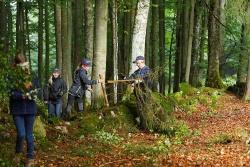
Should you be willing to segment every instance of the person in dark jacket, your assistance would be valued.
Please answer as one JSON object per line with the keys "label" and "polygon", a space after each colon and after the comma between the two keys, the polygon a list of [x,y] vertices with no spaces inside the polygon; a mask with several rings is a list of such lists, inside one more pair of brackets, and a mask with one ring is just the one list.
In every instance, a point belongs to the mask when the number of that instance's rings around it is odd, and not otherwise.
{"label": "person in dark jacket", "polygon": [[61,117],[62,111],[62,99],[63,95],[67,92],[67,87],[65,82],[62,78],[60,69],[56,68],[55,68],[49,80],[44,89],[44,100],[48,105],[48,109],[49,115],[58,117],[59,118]]}
{"label": "person in dark jacket", "polygon": [[72,107],[74,103],[74,101],[77,101],[78,107],[79,112],[83,112],[84,108],[83,101],[82,97],[85,95],[85,92],[88,88],[88,86],[103,82],[102,80],[89,80],[87,74],[88,70],[89,70],[91,63],[88,59],[82,59],[81,64],[80,62],[79,68],[75,70],[74,74],[73,83],[68,93],[68,101],[66,109],[67,114],[70,114],[71,112]]}
{"label": "person in dark jacket", "polygon": [[141,87],[148,86],[146,87],[151,88],[151,81],[149,77],[151,72],[151,69],[147,66],[145,64],[145,60],[143,56],[137,56],[135,61],[132,62],[135,63],[137,65],[138,69],[132,73],[129,77],[129,79],[135,79],[135,83],[134,84]]}
{"label": "person in dark jacket", "polygon": [[16,144],[16,151],[15,160],[19,161],[20,159],[21,154],[23,151],[23,143],[26,138],[27,148],[27,155],[26,153],[27,160],[25,166],[28,167],[34,165],[34,146],[33,131],[33,127],[35,119],[35,115],[37,111],[35,100],[34,101],[35,95],[31,92],[34,92],[34,88],[35,86],[30,79],[30,75],[28,66],[28,62],[23,61],[26,60],[22,54],[17,54],[15,58],[14,70],[21,73],[20,74],[20,80],[24,81],[19,87],[11,89],[10,94],[10,98],[9,105],[10,111],[13,117],[14,123],[17,131]]}

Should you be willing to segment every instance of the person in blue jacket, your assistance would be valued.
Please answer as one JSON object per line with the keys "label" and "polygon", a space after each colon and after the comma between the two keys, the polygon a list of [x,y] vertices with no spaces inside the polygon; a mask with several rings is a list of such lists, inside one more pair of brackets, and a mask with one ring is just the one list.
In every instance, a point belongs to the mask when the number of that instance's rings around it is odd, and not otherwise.
{"label": "person in blue jacket", "polygon": [[44,100],[48,105],[48,111],[50,116],[55,116],[59,118],[61,117],[62,111],[62,99],[63,95],[67,92],[67,86],[64,80],[62,79],[61,74],[61,70],[57,68],[56,67],[53,71],[52,75],[48,81],[48,85],[47,83],[44,89]]}
{"label": "person in blue jacket", "polygon": [[79,112],[83,112],[84,108],[83,100],[82,98],[85,94],[85,92],[88,88],[88,86],[103,82],[102,80],[92,80],[88,79],[87,73],[91,65],[91,64],[90,60],[86,59],[82,59],[80,65],[79,64],[79,68],[76,69],[74,73],[73,83],[69,90],[68,95],[68,101],[66,109],[66,113],[69,115],[70,115],[72,107],[74,103],[74,101],[76,101],[78,105],[78,108]]}
{"label": "person in blue jacket", "polygon": [[28,167],[34,165],[34,146],[33,131],[33,127],[37,110],[36,104],[34,98],[37,96],[33,93],[34,91],[33,89],[35,86],[30,79],[29,81],[30,75],[28,65],[29,64],[23,60],[25,60],[24,55],[20,54],[17,54],[14,60],[14,69],[20,69],[19,71],[25,75],[21,75],[24,82],[20,87],[11,89],[10,94],[9,108],[13,118],[17,133],[16,142],[16,147],[15,151],[16,153],[15,158],[20,158],[20,156],[23,151],[23,143],[25,139],[27,144],[26,165]]}
{"label": "person in blue jacket", "polygon": [[145,64],[145,58],[142,56],[137,56],[135,60],[132,62],[135,63],[137,65],[138,69],[132,73],[129,77],[129,79],[133,79],[135,80],[134,85],[135,86],[145,87],[146,85],[149,88],[151,88],[152,84],[150,78],[151,69],[147,66]]}

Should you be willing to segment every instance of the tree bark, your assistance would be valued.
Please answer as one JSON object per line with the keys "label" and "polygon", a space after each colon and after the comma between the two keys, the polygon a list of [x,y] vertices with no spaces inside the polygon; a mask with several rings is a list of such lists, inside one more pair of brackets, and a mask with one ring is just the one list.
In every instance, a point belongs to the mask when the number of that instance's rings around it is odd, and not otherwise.
{"label": "tree bark", "polygon": [[192,51],[191,62],[191,74],[193,74],[189,76],[189,80],[191,85],[195,87],[199,86],[198,85],[199,78],[198,74],[199,68],[199,51],[200,41],[200,37],[201,21],[201,3],[203,3],[199,0],[198,0],[195,5],[194,14],[194,18],[193,43]]}
{"label": "tree bark", "polygon": [[6,53],[5,50],[6,52],[6,42],[8,30],[7,27],[8,29],[7,25],[8,27],[7,13],[8,15],[7,10],[7,8],[5,2],[0,2],[0,16],[1,20],[0,25],[0,52],[2,52],[2,51]]}
{"label": "tree bark", "polygon": [[50,48],[49,43],[50,45],[49,31],[49,27],[50,29],[49,24],[49,1],[47,0],[45,0],[45,80],[47,81],[49,78],[49,74],[50,58]]}
{"label": "tree bark", "polygon": [[61,1],[59,0],[55,0],[55,29],[56,45],[56,66],[61,69],[62,69],[62,30],[61,26],[62,28],[61,21]]}
{"label": "tree bark", "polygon": [[[107,38],[107,28],[108,8],[108,0],[96,0],[95,17],[95,36],[94,47],[93,68],[92,75],[94,79],[98,79],[100,74],[101,76],[102,74],[104,81],[105,79],[106,68]],[[92,97],[92,105],[94,108],[98,108],[103,105],[101,102],[104,101],[104,95],[102,94],[101,85],[99,84],[94,86]]]}
{"label": "tree bark", "polygon": [[[112,9],[113,9],[112,13],[112,17],[113,39],[113,80],[118,80],[118,47],[119,49],[118,40],[119,42],[118,37],[118,4],[117,0],[113,0],[112,3]],[[118,93],[117,84],[113,84],[114,99],[114,104],[116,104],[118,99],[117,94]]]}
{"label": "tree bark", "polygon": [[43,32],[44,26],[44,21],[43,17],[44,13],[43,10],[44,10],[43,8],[44,2],[43,0],[39,0],[38,3],[39,14],[38,19],[38,77],[41,83],[43,80],[44,67],[43,64],[44,64],[43,61],[43,36],[44,30]]}
{"label": "tree bark", "polygon": [[[137,11],[133,33],[132,46],[132,60],[135,60],[136,57],[140,55],[143,56],[145,55],[145,44],[146,32],[147,22],[150,0],[139,0],[138,4]],[[135,65],[132,65],[131,69],[130,67],[130,74],[136,70],[136,66]]]}
{"label": "tree bark", "polygon": [[[162,67],[163,68],[161,72],[160,71],[159,79],[159,83],[160,93],[164,94],[165,96],[166,84],[166,75],[165,71],[166,63],[165,46],[166,45],[165,38],[165,0],[159,0],[159,51],[160,63],[160,67]],[[171,72],[170,70],[169,72]],[[172,41],[172,38],[171,39]]]}
{"label": "tree bark", "polygon": [[21,0],[17,2],[17,7],[16,24],[16,48],[17,52],[21,53],[25,55],[25,37],[24,30],[25,32],[24,23],[25,25],[24,20],[24,2]]}
{"label": "tree bark", "polygon": [[65,81],[67,85],[71,85],[72,81],[72,74],[71,63],[72,65],[71,56],[71,44],[69,40],[71,40],[71,34],[69,34],[73,28],[69,27],[73,25],[69,23],[73,20],[70,20],[71,18],[69,10],[71,10],[71,2],[67,2],[63,1],[62,4],[61,9],[62,25],[61,23],[62,29],[62,73],[64,80]]}
{"label": "tree bark", "polygon": [[[86,58],[87,58],[92,61],[93,59],[93,55],[94,37],[94,10],[93,8],[94,4],[94,0],[85,0],[84,3],[84,13],[85,25],[84,29],[85,33],[84,32],[85,40],[85,46],[84,52],[85,50]],[[91,94],[88,90],[86,93],[86,102],[89,104],[91,104]],[[92,69],[89,69],[88,75],[92,76]]]}
{"label": "tree bark", "polygon": [[222,37],[220,29],[221,27],[220,23],[215,19],[220,19],[220,1],[216,0],[210,0],[210,7],[208,25],[208,67],[207,80],[206,85],[213,88],[222,88],[223,86],[222,79],[221,81],[219,70],[219,58],[221,54],[221,37]]}
{"label": "tree bark", "polygon": [[182,26],[183,14],[183,0],[178,0],[177,3],[177,7],[176,24],[176,49],[175,62],[174,75],[174,79],[173,92],[175,92],[179,91],[179,85],[181,81],[181,72],[182,52],[182,31],[181,31],[183,24]]}
{"label": "tree bark", "polygon": [[83,6],[84,5],[82,0],[75,0],[74,3],[74,9],[73,13],[74,17],[73,16],[74,28],[74,41],[73,45],[74,45],[73,53],[74,63],[73,61],[74,69],[79,65],[79,64],[81,57],[83,57],[84,46],[83,31],[83,21],[84,21],[83,17],[84,13]]}
{"label": "tree bark", "polygon": [[151,36],[152,54],[151,59],[152,65],[152,69],[155,70],[153,76],[153,83],[152,90],[154,91],[158,91],[159,81],[158,71],[156,70],[163,70],[164,68],[165,67],[160,67],[160,69],[157,69],[158,66],[159,68],[159,4],[158,6],[159,2],[158,0],[152,0],[152,23]]}

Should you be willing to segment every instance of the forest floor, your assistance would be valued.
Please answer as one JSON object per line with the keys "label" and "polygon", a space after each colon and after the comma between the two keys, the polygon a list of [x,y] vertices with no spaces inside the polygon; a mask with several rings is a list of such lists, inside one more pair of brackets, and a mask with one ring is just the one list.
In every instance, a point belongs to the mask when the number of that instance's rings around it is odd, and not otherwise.
{"label": "forest floor", "polygon": [[[80,122],[72,122],[69,124],[60,121],[60,125],[66,126],[69,132],[64,134],[60,133],[52,126],[46,127],[47,135],[46,141],[40,143],[36,150],[36,160],[37,166],[43,167],[64,166],[98,166],[102,167],[117,166],[182,166],[250,166],[250,103],[244,102],[235,96],[230,94],[223,94],[219,99],[217,103],[217,110],[211,111],[205,107],[200,105],[196,112],[184,112],[180,110],[175,111],[174,114],[178,120],[181,120],[187,124],[192,133],[179,142],[171,140],[162,135],[140,131],[135,131],[127,134],[120,131],[113,133],[108,133],[101,131],[95,135],[91,134],[82,134],[78,132],[81,126]],[[13,157],[15,134],[15,128],[8,128],[8,135],[0,138],[1,145],[0,164],[7,164],[7,160],[11,161]]]}

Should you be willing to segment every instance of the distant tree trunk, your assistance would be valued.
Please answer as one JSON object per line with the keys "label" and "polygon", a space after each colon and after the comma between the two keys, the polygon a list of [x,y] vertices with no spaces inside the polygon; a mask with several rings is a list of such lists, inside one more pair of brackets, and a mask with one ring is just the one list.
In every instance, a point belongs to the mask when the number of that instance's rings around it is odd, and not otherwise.
{"label": "distant tree trunk", "polygon": [[[169,49],[169,60],[168,58],[169,62],[169,73],[168,78],[169,78],[168,83],[169,87],[168,85],[168,93],[171,93],[172,87],[172,57],[173,43],[175,31],[175,27],[176,28],[174,24],[173,25],[171,35],[171,37]],[[173,22],[175,22],[176,18],[176,14],[173,18]]]}
{"label": "distant tree trunk", "polygon": [[8,52],[12,50],[13,50],[14,36],[13,30],[13,26],[12,21],[13,23],[13,18],[11,10],[11,6],[10,3],[7,3],[7,7],[8,21],[8,38],[6,44],[7,42],[6,51],[7,52]]}
{"label": "distant tree trunk", "polygon": [[[92,61],[93,59],[93,55],[94,37],[94,11],[93,7],[94,5],[94,0],[85,0],[84,3],[84,13],[85,25],[84,29],[85,33],[84,32],[85,40],[85,50],[86,58],[87,58]],[[91,104],[91,94],[88,90],[86,93],[86,101],[89,103],[87,104]],[[88,73],[89,73],[90,76],[92,76],[92,69],[90,69]]]}
{"label": "distant tree trunk", "polygon": [[152,48],[151,43],[152,45],[152,38],[151,40],[152,34],[152,7],[149,8],[148,17],[147,26],[146,30],[145,45],[145,53],[144,55],[145,59],[145,63],[151,68],[153,68],[152,55]]}
{"label": "distant tree trunk", "polygon": [[[101,75],[103,76],[105,81],[106,65],[106,60],[107,54],[106,56],[107,50],[107,28],[108,8],[108,0],[96,0],[95,13],[95,36],[94,47],[93,68],[92,75],[94,79],[98,79],[100,74]],[[102,105],[99,100],[103,100],[104,98],[103,93],[102,95],[101,85],[99,84],[94,86],[94,88],[92,96],[92,103],[93,107],[97,108],[101,106],[98,105]]]}
{"label": "distant tree trunk", "polygon": [[237,82],[246,82],[246,78],[247,66],[249,59],[249,37],[250,39],[249,35],[250,31],[249,25],[250,26],[249,20],[250,12],[250,3],[249,0],[247,4],[246,2],[245,11],[245,17],[244,17],[241,29],[241,38],[240,42],[241,52],[239,56],[239,64],[237,74]]}
{"label": "distant tree trunk", "polygon": [[[152,0],[152,24],[151,35],[152,55],[151,59],[152,65],[153,70],[158,70],[155,68],[159,67],[159,8],[158,3],[159,5],[159,0]],[[159,79],[159,77],[157,72],[155,72],[154,75],[153,81],[153,85],[152,90],[154,91],[158,91]],[[160,70],[163,70],[164,66],[163,68],[162,66]]]}
{"label": "distant tree trunk", "polygon": [[[118,47],[118,28],[118,4],[117,0],[113,0],[112,3],[112,10],[113,8],[112,15],[112,20],[113,36],[113,78],[114,80],[118,80]],[[118,99],[117,98],[117,84],[113,84],[114,98],[114,104],[116,104]]]}
{"label": "distant tree trunk", "polygon": [[122,48],[125,48],[123,52],[123,58],[120,62],[122,63],[124,68],[120,70],[120,71],[124,73],[124,75],[128,76],[129,74],[131,63],[132,46],[133,30],[135,19],[137,4],[137,0],[130,0],[126,1],[126,10],[128,10],[128,12],[125,12],[124,15],[124,31],[122,32],[124,35],[124,44],[123,46],[121,45]]}
{"label": "distant tree trunk", "polygon": [[[188,33],[188,39],[187,50],[186,48],[187,52],[187,59],[185,73],[185,82],[189,83],[190,70],[191,66],[191,60],[192,48],[193,34],[194,18],[194,12],[195,0],[190,0],[189,15]],[[185,56],[184,54],[183,56]]]}
{"label": "distant tree trunk", "polygon": [[221,54],[221,40],[220,38],[222,37],[220,29],[220,24],[217,19],[220,19],[220,2],[217,0],[210,0],[210,7],[208,25],[208,67],[207,80],[206,85],[210,87],[217,88],[222,88],[223,86],[222,79],[221,81],[219,70],[219,58]]}
{"label": "distant tree trunk", "polygon": [[71,85],[72,81],[72,77],[71,60],[71,42],[70,44],[71,37],[71,33],[70,33],[72,29],[70,22],[72,21],[70,14],[71,14],[70,9],[71,11],[71,3],[70,1],[68,2],[63,1],[62,3],[61,10],[61,15],[62,21],[61,19],[62,33],[62,74],[65,81],[68,86]]}
{"label": "distant tree trunk", "polygon": [[17,2],[17,7],[16,24],[16,48],[17,52],[19,52],[23,54],[25,54],[25,37],[24,30],[25,30],[24,23],[25,25],[24,21],[25,17],[24,12],[24,2],[21,0]]}
{"label": "distant tree trunk", "polygon": [[8,29],[7,25],[8,27],[7,13],[8,15],[7,10],[7,8],[5,2],[0,2],[0,19],[1,17],[0,26],[0,52],[6,52],[6,42],[8,30],[7,27]]}
{"label": "distant tree trunk", "polygon": [[74,69],[79,64],[81,57],[83,57],[84,46],[83,33],[83,17],[84,13],[83,6],[83,1],[81,0],[75,0],[74,3],[74,15],[73,19],[74,25],[74,41],[73,45],[74,45],[73,53],[74,63],[73,61]]}
{"label": "distant tree trunk", "polygon": [[59,0],[55,0],[55,29],[56,45],[56,66],[61,69],[62,69],[62,31],[61,26],[62,28],[61,17],[61,1]]}
{"label": "distant tree trunk", "polygon": [[43,9],[44,2],[43,0],[39,0],[38,3],[39,14],[38,23],[38,77],[41,83],[43,80],[44,67],[43,64],[43,36],[44,30],[43,32],[44,27],[44,23],[43,14],[44,14]]}
{"label": "distant tree trunk", "polygon": [[194,11],[194,20],[193,41],[191,65],[191,74],[193,74],[188,77],[190,77],[189,80],[191,85],[195,87],[197,87],[198,86],[199,78],[198,74],[199,70],[199,54],[200,38],[201,20],[201,7],[200,7],[202,2],[199,0],[196,3]]}
{"label": "distant tree trunk", "polygon": [[242,82],[246,82],[246,74],[248,61],[247,48],[246,49],[247,45],[247,32],[246,28],[247,29],[245,24],[243,23],[241,27],[241,38],[240,42],[241,46],[240,45],[241,49],[241,53],[239,55],[239,63],[237,73],[237,81],[238,83]]}
{"label": "distant tree trunk", "polygon": [[246,90],[243,97],[243,100],[250,100],[250,60],[248,63],[248,70],[247,79]]}
{"label": "distant tree trunk", "polygon": [[[150,0],[139,0],[138,4],[137,11],[133,33],[132,48],[132,60],[135,60],[136,56],[140,56],[138,55],[144,56],[145,52],[145,44],[146,32],[147,22]],[[134,65],[133,64],[130,70],[130,73],[134,72],[136,70],[136,66]]]}
{"label": "distant tree trunk", "polygon": [[179,85],[181,81],[181,71],[182,53],[183,42],[182,39],[182,31],[181,31],[183,24],[182,26],[183,14],[182,8],[183,4],[183,0],[178,0],[177,3],[177,7],[176,24],[176,49],[175,62],[174,79],[173,92],[175,92],[179,91]]}
{"label": "distant tree trunk", "polygon": [[49,74],[50,60],[50,50],[49,43],[50,45],[49,31],[50,33],[49,28],[50,28],[49,25],[49,0],[45,0],[45,78],[46,82],[49,78]]}
{"label": "distant tree trunk", "polygon": [[26,31],[27,45],[27,53],[29,64],[30,71],[32,71],[32,64],[31,60],[30,45],[30,40],[29,33],[30,35],[29,26],[29,21],[28,14],[28,10],[26,7],[25,15],[26,27]]}
{"label": "distant tree trunk", "polygon": [[199,55],[199,60],[198,77],[198,86],[202,86],[202,80],[206,74],[206,70],[207,70],[205,66],[205,62],[206,63],[204,59],[205,57],[205,48],[207,47],[206,42],[207,44],[207,26],[208,28],[207,24],[208,20],[207,14],[208,14],[207,10],[203,10],[202,15],[201,25],[200,36],[199,34],[200,38]]}
{"label": "distant tree trunk", "polygon": [[[164,94],[165,96],[166,84],[166,76],[165,69],[166,63],[165,46],[166,45],[165,40],[165,0],[159,0],[159,51],[160,63],[160,67],[163,68],[161,72],[160,71],[159,82],[160,93]],[[171,71],[172,70],[168,71],[171,72]],[[172,38],[171,39],[172,41]]]}
{"label": "distant tree trunk", "polygon": [[[224,43],[225,27],[224,29],[223,25],[219,25],[221,26],[220,29],[221,33],[220,31],[221,37],[220,36],[221,44],[221,54],[219,59],[220,63],[220,68],[219,66],[220,72],[220,76],[224,77],[225,73],[224,75],[224,64],[225,66],[227,59],[226,61],[226,56],[224,54]],[[220,22],[225,25],[226,21],[225,10],[226,1],[228,0],[220,0]]]}

